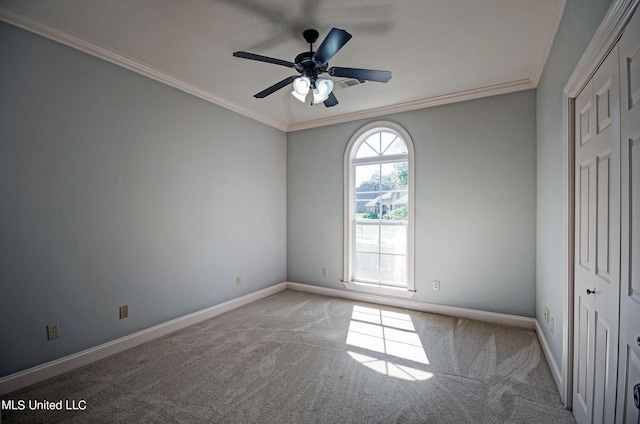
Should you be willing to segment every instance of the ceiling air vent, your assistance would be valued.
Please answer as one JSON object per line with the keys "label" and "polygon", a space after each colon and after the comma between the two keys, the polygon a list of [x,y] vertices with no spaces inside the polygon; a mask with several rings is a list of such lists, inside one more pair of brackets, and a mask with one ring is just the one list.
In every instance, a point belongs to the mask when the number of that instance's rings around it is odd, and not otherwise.
{"label": "ceiling air vent", "polygon": [[338,82],[335,84],[342,88],[347,88],[359,85],[363,84],[367,81],[355,79],[347,79]]}

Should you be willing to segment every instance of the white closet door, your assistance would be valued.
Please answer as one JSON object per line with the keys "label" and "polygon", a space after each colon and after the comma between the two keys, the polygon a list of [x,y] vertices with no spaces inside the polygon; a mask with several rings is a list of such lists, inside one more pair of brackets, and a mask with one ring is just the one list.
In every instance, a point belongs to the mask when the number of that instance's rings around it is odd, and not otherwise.
{"label": "white closet door", "polygon": [[618,352],[619,273],[620,241],[619,199],[620,181],[619,145],[620,135],[618,53],[615,47],[576,100],[575,117],[575,193],[574,334],[574,357],[573,412],[578,423],[610,423],[614,421],[616,404],[616,387]]}
{"label": "white closet door", "polygon": [[620,309],[620,363],[618,377],[618,406],[617,423],[639,423],[639,411],[634,404],[633,391],[634,386],[640,383],[640,12],[636,11],[630,22],[627,26],[619,43],[621,86],[621,286]]}

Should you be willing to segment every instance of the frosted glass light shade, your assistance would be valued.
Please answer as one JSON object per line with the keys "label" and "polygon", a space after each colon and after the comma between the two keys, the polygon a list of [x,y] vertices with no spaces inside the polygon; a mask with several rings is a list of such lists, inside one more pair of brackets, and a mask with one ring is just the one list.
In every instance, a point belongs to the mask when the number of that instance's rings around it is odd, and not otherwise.
{"label": "frosted glass light shade", "polygon": [[333,81],[331,80],[320,78],[316,80],[316,87],[313,91],[314,103],[324,102],[328,97],[332,91],[333,87]]}
{"label": "frosted glass light shade", "polygon": [[299,77],[294,80],[293,84],[293,88],[292,95],[302,102],[304,103],[311,86],[311,80],[307,77]]}

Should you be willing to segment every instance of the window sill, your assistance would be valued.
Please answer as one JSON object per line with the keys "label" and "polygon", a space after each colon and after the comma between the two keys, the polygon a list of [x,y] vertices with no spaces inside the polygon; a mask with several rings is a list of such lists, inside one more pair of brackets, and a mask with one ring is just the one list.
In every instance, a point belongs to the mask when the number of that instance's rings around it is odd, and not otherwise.
{"label": "window sill", "polygon": [[401,288],[382,287],[375,285],[365,283],[343,282],[344,287],[349,290],[365,292],[377,294],[388,295],[396,297],[406,298],[408,299],[413,297],[416,292]]}

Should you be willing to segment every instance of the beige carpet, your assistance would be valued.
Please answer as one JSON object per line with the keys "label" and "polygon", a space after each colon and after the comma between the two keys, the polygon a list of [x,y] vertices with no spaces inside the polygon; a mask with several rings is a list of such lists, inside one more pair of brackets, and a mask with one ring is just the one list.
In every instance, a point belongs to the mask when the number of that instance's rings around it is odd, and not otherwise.
{"label": "beige carpet", "polygon": [[534,332],[520,329],[290,291],[285,291],[85,367],[7,395],[1,399],[51,401],[66,400],[87,403],[83,411],[2,411],[2,423],[56,422],[105,423],[169,422],[226,423],[573,423],[573,416],[560,405],[558,393]]}

